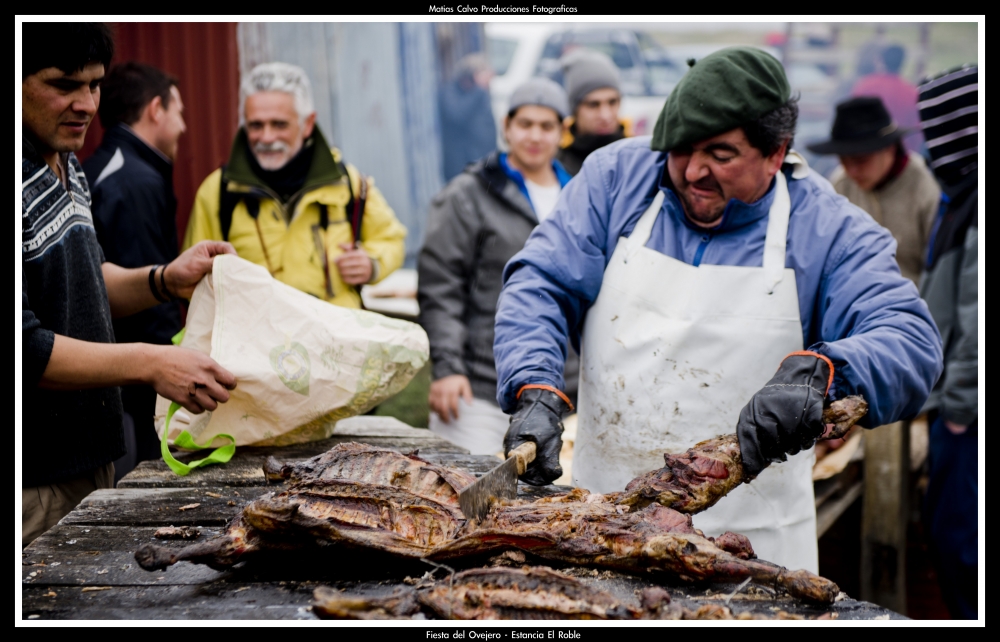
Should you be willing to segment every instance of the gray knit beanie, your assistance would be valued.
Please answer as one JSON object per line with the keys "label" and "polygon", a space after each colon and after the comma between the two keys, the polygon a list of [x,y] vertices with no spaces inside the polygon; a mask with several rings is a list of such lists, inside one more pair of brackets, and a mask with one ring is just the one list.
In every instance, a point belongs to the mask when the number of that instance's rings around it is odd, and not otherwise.
{"label": "gray knit beanie", "polygon": [[550,108],[557,112],[560,119],[565,119],[569,113],[569,108],[565,90],[557,83],[549,79],[535,76],[519,86],[512,94],[508,110],[508,114],[525,105],[536,105]]}
{"label": "gray knit beanie", "polygon": [[603,88],[611,88],[620,92],[620,74],[617,67],[609,56],[598,51],[580,48],[568,53],[560,60],[564,81],[572,111],[574,111],[587,94],[595,90]]}

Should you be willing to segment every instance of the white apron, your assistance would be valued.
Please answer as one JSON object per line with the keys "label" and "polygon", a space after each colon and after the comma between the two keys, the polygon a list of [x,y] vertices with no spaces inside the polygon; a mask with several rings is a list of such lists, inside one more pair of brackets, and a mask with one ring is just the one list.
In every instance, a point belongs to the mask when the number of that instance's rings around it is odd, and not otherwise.
{"label": "white apron", "polygon": [[[644,246],[665,199],[661,190],[629,238],[620,238],[605,272],[599,296],[587,314],[583,332],[578,431],[573,458],[573,485],[602,493],[623,490],[632,478],[663,466],[663,452],[681,453],[699,441],[735,431],[741,408],[768,382],[787,353],[803,349],[795,273],[784,265],[790,204],[786,180],[779,170],[767,227],[763,267],[702,265],[696,268]],[[695,526],[712,537],[729,530],[747,535],[759,557],[793,569],[818,570],[814,499],[811,472],[815,453],[810,449],[764,470],[752,483],[741,485],[708,510],[693,517]]]}

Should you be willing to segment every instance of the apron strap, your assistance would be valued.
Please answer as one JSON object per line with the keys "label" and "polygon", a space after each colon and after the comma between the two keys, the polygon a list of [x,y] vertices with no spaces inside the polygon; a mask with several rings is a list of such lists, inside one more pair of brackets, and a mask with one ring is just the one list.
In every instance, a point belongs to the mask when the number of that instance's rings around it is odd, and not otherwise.
{"label": "apron strap", "polygon": [[782,280],[784,275],[786,254],[787,234],[790,211],[790,199],[787,187],[787,182],[783,172],[779,170],[776,174],[776,181],[774,198],[769,213],[763,260],[763,269],[767,291],[770,295]]}
{"label": "apron strap", "polygon": [[637,243],[637,247],[644,247],[650,236],[652,228],[659,213],[666,195],[659,189],[651,204],[638,221],[629,238],[630,244]]}

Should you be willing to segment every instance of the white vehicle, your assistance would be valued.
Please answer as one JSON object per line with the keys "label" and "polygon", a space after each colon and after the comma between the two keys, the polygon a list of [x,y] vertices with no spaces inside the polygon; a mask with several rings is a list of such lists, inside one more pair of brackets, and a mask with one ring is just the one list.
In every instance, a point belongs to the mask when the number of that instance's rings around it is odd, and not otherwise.
{"label": "white vehicle", "polygon": [[[621,71],[622,91],[621,118],[630,122],[632,135],[650,135],[667,96],[688,68],[687,59],[700,59],[728,45],[722,43],[688,44],[665,47],[659,45],[636,25],[579,25],[488,23],[484,27],[487,38],[487,49],[496,74],[490,85],[493,110],[502,140],[502,123],[510,96],[516,87],[533,76],[545,76],[561,82],[558,58],[572,46],[582,46],[598,50],[609,55]],[[823,72],[820,66],[808,61],[794,61],[787,65],[787,73],[794,93],[800,96],[799,135],[804,140],[828,133],[832,109],[832,96],[836,79]],[[759,46],[780,60],[783,54],[775,47]],[[810,162],[823,160],[810,157]]]}
{"label": "white vehicle", "polygon": [[575,26],[569,30],[563,26],[547,24],[488,23],[484,26],[487,38],[487,49],[496,74],[490,84],[491,100],[501,139],[503,122],[510,96],[518,86],[533,76],[542,76],[562,80],[558,60],[571,47],[582,46],[598,50],[608,55],[620,69],[622,80],[622,98],[620,117],[630,121],[632,135],[650,135],[657,118],[670,91],[683,74],[683,69],[671,58],[644,32],[611,26]]}

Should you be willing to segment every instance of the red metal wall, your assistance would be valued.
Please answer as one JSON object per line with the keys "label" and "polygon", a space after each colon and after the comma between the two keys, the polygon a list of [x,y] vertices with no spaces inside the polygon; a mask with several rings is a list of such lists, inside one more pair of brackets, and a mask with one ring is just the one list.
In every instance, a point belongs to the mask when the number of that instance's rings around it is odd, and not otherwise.
{"label": "red metal wall", "polygon": [[[112,23],[115,32],[116,52],[112,65],[131,60],[153,65],[178,78],[187,130],[180,140],[174,173],[175,190],[178,198],[177,221],[179,237],[182,241],[197,188],[208,174],[225,162],[238,124],[238,94],[239,68],[236,23]],[[86,158],[97,148],[104,132],[96,118],[88,131],[86,144],[79,154],[80,159]]]}

